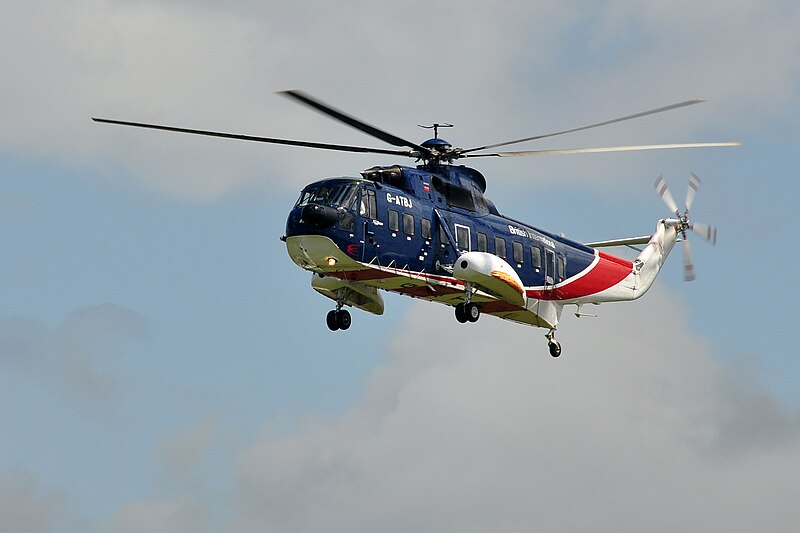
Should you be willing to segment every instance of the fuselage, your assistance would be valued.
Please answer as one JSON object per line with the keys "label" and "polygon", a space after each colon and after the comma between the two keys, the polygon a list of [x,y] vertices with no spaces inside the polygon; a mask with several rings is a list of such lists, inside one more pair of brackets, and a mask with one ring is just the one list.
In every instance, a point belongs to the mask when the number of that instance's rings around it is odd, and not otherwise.
{"label": "fuselage", "polygon": [[[361,177],[328,178],[311,184],[304,188],[287,221],[286,236],[290,256],[300,266],[322,276],[330,275],[348,282],[365,284],[398,293],[454,305],[464,300],[465,282],[454,275],[455,262],[466,252],[479,252],[497,257],[510,266],[520,281],[525,302],[518,302],[489,293],[481,303],[483,310],[501,317],[544,327],[554,327],[561,305],[632,299],[636,297],[632,263],[500,214],[491,201],[484,196],[485,180],[481,174],[468,167],[438,165],[415,167],[377,167],[363,172]],[[560,304],[556,311],[536,308],[533,318],[524,317],[540,300]]]}

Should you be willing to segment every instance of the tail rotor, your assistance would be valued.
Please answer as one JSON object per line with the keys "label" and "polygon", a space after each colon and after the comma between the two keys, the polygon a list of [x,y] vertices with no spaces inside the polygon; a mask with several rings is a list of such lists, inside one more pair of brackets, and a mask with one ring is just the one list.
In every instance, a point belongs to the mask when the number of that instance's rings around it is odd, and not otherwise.
{"label": "tail rotor", "polygon": [[702,181],[694,173],[690,173],[688,187],[684,205],[684,212],[681,213],[663,177],[659,176],[656,180],[654,185],[657,192],[669,210],[676,215],[675,229],[680,235],[683,241],[683,260],[684,280],[689,282],[697,278],[690,245],[687,235],[687,230],[696,233],[712,245],[716,244],[717,231],[715,226],[690,222],[689,213]]}

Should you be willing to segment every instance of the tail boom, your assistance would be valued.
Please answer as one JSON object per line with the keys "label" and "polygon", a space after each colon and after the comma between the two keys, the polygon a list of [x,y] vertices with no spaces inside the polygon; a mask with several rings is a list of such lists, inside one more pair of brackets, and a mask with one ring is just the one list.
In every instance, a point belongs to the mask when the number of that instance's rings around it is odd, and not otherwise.
{"label": "tail boom", "polygon": [[[655,280],[669,254],[677,241],[680,221],[675,219],[662,219],[657,223],[656,230],[649,240],[645,248],[633,262],[629,271],[625,277],[612,286],[600,292],[564,301],[563,304],[576,304],[597,303],[634,300],[639,298],[647,292]],[[600,254],[599,261],[623,263],[623,261],[607,254]]]}

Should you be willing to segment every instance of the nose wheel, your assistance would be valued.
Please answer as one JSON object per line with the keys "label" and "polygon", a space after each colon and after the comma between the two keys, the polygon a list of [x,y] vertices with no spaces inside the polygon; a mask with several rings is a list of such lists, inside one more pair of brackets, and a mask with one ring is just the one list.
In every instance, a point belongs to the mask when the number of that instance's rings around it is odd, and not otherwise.
{"label": "nose wheel", "polygon": [[475,303],[460,303],[455,306],[455,316],[458,322],[462,323],[471,322],[476,322],[480,317],[480,309]]}
{"label": "nose wheel", "polygon": [[326,324],[331,331],[346,330],[351,326],[351,315],[347,310],[341,309],[329,311],[326,317]]}

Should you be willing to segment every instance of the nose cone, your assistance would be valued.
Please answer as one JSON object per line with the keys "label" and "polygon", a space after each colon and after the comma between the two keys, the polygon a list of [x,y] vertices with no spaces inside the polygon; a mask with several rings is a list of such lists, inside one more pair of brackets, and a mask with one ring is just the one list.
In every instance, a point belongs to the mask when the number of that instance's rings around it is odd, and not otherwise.
{"label": "nose cone", "polygon": [[327,228],[333,226],[338,219],[338,213],[336,209],[330,207],[317,204],[309,204],[303,208],[301,216],[301,221],[317,228]]}

